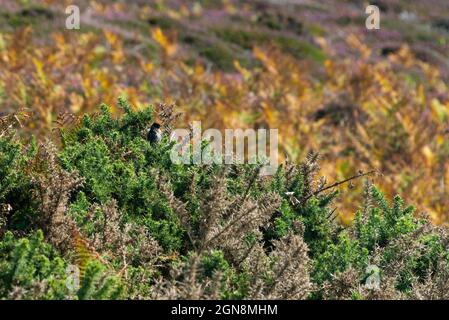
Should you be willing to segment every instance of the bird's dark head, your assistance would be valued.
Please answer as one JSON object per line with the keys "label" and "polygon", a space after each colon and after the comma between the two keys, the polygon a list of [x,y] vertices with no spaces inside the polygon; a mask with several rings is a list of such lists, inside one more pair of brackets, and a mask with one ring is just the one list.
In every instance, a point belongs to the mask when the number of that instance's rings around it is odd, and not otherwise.
{"label": "bird's dark head", "polygon": [[153,123],[150,129],[154,129],[152,130],[156,129],[160,129],[161,125],[160,124],[155,122],[156,123]]}

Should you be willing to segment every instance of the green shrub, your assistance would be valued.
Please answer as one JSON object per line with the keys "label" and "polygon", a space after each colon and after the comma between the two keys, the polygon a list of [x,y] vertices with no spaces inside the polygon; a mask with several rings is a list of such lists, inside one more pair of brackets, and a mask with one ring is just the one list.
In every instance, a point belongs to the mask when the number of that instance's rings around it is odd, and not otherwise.
{"label": "green shrub", "polygon": [[16,239],[11,232],[6,233],[0,244],[0,255],[2,259],[0,263],[0,298],[15,299],[108,299],[120,297],[121,288],[117,278],[105,275],[105,267],[96,261],[89,262],[84,276],[78,288],[71,289],[69,275],[67,271],[68,263],[49,245],[45,243],[43,233],[39,231],[29,237]]}
{"label": "green shrub", "polygon": [[[310,154],[301,165],[283,164],[273,177],[259,177],[259,165],[181,165],[171,163],[169,155],[171,144],[167,138],[169,130],[159,144],[151,145],[145,138],[147,129],[154,120],[152,108],[136,112],[122,98],[119,103],[124,115],[116,120],[104,105],[96,115],[85,115],[77,127],[61,131],[61,146],[58,150],[46,143],[27,146],[11,134],[0,137],[0,199],[2,239],[0,243],[0,298],[69,299],[138,298],[215,299],[359,299],[432,298],[443,299],[448,297],[448,238],[446,229],[433,226],[424,218],[415,218],[413,206],[406,206],[398,195],[390,205],[380,191],[366,182],[364,201],[352,226],[344,227],[336,221],[332,202],[339,194],[316,176],[319,170],[317,153]],[[69,261],[78,266],[82,272],[80,287],[74,291],[67,288]],[[380,280],[375,288],[367,285],[374,271]],[[173,114],[162,119],[163,128],[170,128]]]}

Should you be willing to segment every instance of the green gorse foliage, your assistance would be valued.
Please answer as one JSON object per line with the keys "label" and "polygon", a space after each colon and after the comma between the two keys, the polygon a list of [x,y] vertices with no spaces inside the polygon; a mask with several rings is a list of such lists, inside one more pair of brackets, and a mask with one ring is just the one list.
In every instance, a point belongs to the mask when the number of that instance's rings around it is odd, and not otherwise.
{"label": "green gorse foliage", "polygon": [[[13,128],[0,138],[0,297],[4,299],[155,299],[167,298],[182,299],[395,299],[448,298],[448,236],[445,228],[433,226],[424,218],[416,218],[413,206],[406,206],[398,195],[390,204],[378,189],[366,179],[364,201],[352,226],[344,227],[335,221],[333,201],[339,195],[335,188],[325,189],[326,184],[318,177],[318,154],[311,154],[299,165],[284,163],[273,177],[259,177],[258,165],[188,165],[171,163],[169,153],[171,145],[166,135],[158,145],[151,145],[145,138],[145,132],[154,120],[152,108],[134,112],[125,99],[119,99],[124,114],[116,120],[104,104],[98,114],[84,116],[76,127],[61,129],[61,146],[57,149],[52,142],[26,143],[15,136]],[[68,285],[72,279],[67,266],[76,266],[80,272],[77,285]],[[373,287],[366,284],[371,276],[376,269],[377,284]]]}
{"label": "green gorse foliage", "polygon": [[50,245],[45,243],[43,234],[40,230],[25,238],[15,238],[11,232],[7,232],[0,243],[0,251],[2,258],[0,269],[1,297],[12,299],[18,298],[23,299],[111,299],[120,297],[121,290],[119,280],[105,273],[104,266],[94,261],[89,262],[85,275],[78,289],[70,286],[72,280],[67,272],[67,263]]}

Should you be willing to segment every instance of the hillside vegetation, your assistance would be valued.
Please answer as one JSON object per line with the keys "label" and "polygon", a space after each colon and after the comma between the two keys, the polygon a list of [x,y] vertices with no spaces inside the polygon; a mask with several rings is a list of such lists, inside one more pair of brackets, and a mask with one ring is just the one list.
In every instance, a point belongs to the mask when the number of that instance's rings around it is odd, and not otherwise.
{"label": "hillside vegetation", "polygon": [[[357,212],[354,224],[346,228],[335,222],[335,210],[332,203],[339,194],[319,176],[319,155],[311,152],[301,164],[284,163],[274,176],[260,177],[258,165],[174,165],[169,158],[170,143],[166,137],[158,145],[151,145],[142,134],[153,120],[152,109],[134,112],[125,100],[121,99],[118,106],[125,113],[118,119],[113,118],[106,105],[95,115],[85,116],[70,130],[60,130],[60,148],[53,141],[24,143],[15,134],[14,119],[3,119],[0,143],[0,171],[3,178],[0,185],[0,297],[11,299],[130,299],[249,299],[403,299],[448,299],[448,236],[446,230],[434,226],[425,218],[414,218],[414,209],[397,196],[391,202],[366,178],[364,185],[363,204]],[[169,127],[170,115],[164,125]],[[374,286],[369,277],[377,279]]]}
{"label": "hillside vegetation", "polygon": [[[285,1],[131,1],[77,1],[82,13],[81,30],[65,30],[65,3],[58,1],[23,1],[1,0],[0,16],[0,111],[5,114],[25,108],[35,114],[27,130],[39,135],[48,135],[58,122],[70,122],[71,116],[94,112],[100,103],[111,104],[111,112],[116,114],[115,101],[123,93],[138,110],[148,104],[175,103],[183,113],[176,126],[186,127],[193,121],[201,120],[203,128],[278,128],[280,133],[281,157],[300,162],[311,150],[320,150],[322,173],[335,180],[341,180],[361,170],[377,169],[385,175],[375,181],[387,195],[400,194],[430,216],[433,222],[441,224],[447,221],[448,148],[447,135],[449,104],[447,83],[448,69],[448,43],[447,20],[449,10],[447,1],[433,0],[431,5],[421,1],[377,1],[381,14],[381,30],[365,30],[364,1],[299,1],[295,4]],[[356,184],[338,203],[339,219],[348,224],[361,200],[362,184]]]}
{"label": "hillside vegetation", "polygon": [[[170,0],[115,1],[111,0],[0,0],[0,299],[448,299],[449,285],[448,267],[449,177],[449,4],[447,0],[416,1],[388,0],[370,1],[381,9],[381,30],[365,29],[365,1],[349,0],[308,1]],[[188,128],[193,121],[201,121],[202,129],[278,129],[281,166],[274,176],[259,177],[259,165],[192,165],[171,163],[169,136],[173,128]],[[75,2],[81,9],[81,30],[65,30],[65,7]],[[149,144],[145,132],[155,121],[161,123],[165,134],[160,144]]]}

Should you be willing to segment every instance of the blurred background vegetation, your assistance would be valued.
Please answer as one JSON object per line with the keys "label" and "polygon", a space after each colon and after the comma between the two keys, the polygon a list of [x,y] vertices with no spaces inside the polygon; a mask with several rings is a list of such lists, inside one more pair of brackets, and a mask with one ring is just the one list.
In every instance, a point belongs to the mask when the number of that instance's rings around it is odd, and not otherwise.
{"label": "blurred background vegetation", "polygon": [[[449,101],[448,90],[449,64],[449,2],[445,0],[412,1],[398,0],[370,1],[381,9],[381,30],[368,31],[365,27],[367,1],[258,0],[254,1],[220,0],[186,1],[176,0],[92,1],[86,0],[64,1],[0,0],[0,113],[5,114],[22,109],[32,112],[32,118],[24,126],[24,134],[33,133],[43,137],[50,135],[55,126],[68,124],[75,116],[96,111],[102,102],[113,106],[120,95],[125,94],[132,105],[141,108],[149,104],[176,104],[183,114],[178,124],[185,128],[192,120],[202,120],[204,128],[279,128],[282,157],[298,162],[311,150],[320,151],[322,174],[335,181],[375,167],[383,173],[374,181],[388,195],[399,193],[438,223],[449,222],[447,189],[449,170]],[[343,222],[348,223],[359,204],[362,186],[358,184],[342,190],[338,211]],[[65,6],[77,4],[82,12],[80,30],[65,30]]]}

